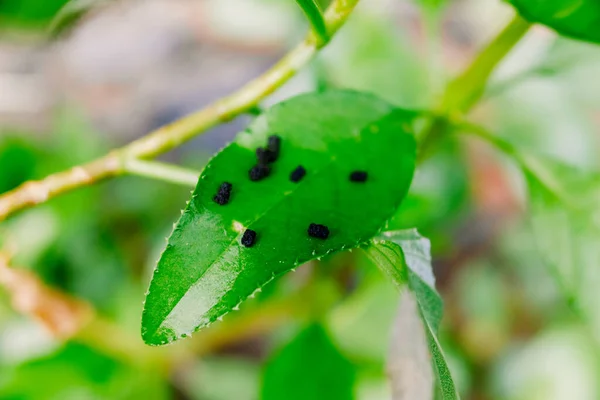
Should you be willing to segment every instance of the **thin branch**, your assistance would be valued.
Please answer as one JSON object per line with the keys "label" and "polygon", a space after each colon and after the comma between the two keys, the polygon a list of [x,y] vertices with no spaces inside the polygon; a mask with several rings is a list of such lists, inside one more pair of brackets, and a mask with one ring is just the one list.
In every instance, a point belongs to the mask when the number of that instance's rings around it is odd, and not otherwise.
{"label": "thin branch", "polygon": [[327,33],[327,29],[321,10],[319,6],[315,0],[296,0],[296,1],[303,11],[305,15],[312,27],[314,34],[318,40],[319,43],[327,42],[329,37]]}
{"label": "thin branch", "polygon": [[519,14],[515,14],[515,16],[499,34],[482,50],[465,71],[448,85],[442,104],[442,109],[449,112],[466,113],[476,104],[483,94],[492,73],[498,65],[531,28],[532,24],[524,19]]}
{"label": "thin branch", "polygon": [[72,337],[94,318],[94,309],[86,302],[75,298],[56,289],[49,287],[32,272],[21,268],[10,268],[9,263],[9,257],[0,252],[0,287],[7,292],[15,310],[36,320],[50,332],[55,337],[66,340]]}
{"label": "thin branch", "polygon": [[[317,41],[314,34],[310,33],[307,38],[285,56],[269,70],[234,93],[217,101],[208,107],[161,128],[127,145],[89,163],[51,175],[41,180],[28,182],[0,196],[0,222],[17,211],[45,202],[51,198],[76,188],[95,183],[101,180],[120,175],[126,172],[125,163],[132,158],[148,159],[168,151],[209,129],[238,115],[254,108],[260,101],[280,87],[300,69],[310,62],[324,44]],[[358,0],[335,0],[325,13],[325,20],[330,37],[340,28],[350,15]]]}
{"label": "thin branch", "polygon": [[453,119],[458,119],[469,112],[482,96],[492,73],[509,52],[516,46],[533,25],[516,14],[503,30],[485,47],[481,51],[464,72],[448,84],[437,112],[443,115],[434,119],[427,125],[420,136],[420,142],[419,162],[425,160],[430,154],[432,145],[445,135]]}
{"label": "thin branch", "polygon": [[148,161],[133,158],[125,161],[124,167],[127,173],[165,181],[190,187],[195,187],[197,183],[200,173],[199,171],[190,170],[176,165],[153,161]]}
{"label": "thin branch", "polygon": [[184,345],[167,349],[152,348],[145,345],[138,336],[98,314],[91,304],[44,283],[31,270],[9,266],[12,250],[1,248],[0,253],[0,293],[5,292],[17,312],[30,317],[42,325],[57,339],[63,341],[74,339],[102,351],[111,356],[128,364],[150,368],[158,365],[165,374],[170,373],[169,366],[177,365],[201,355],[207,354],[248,338],[271,331],[290,321],[297,320],[305,320],[309,314],[309,303],[297,300],[306,297],[306,293],[301,291],[281,299],[270,299],[254,309],[230,317],[211,329],[201,331],[195,335],[193,340]]}

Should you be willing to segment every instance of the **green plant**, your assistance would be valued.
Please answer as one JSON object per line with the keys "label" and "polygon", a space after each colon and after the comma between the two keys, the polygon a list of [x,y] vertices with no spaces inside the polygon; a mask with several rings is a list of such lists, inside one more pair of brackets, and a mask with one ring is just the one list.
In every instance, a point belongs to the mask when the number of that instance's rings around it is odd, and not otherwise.
{"label": "green plant", "polygon": [[[408,192],[416,168],[435,153],[440,142],[458,133],[476,135],[513,160],[526,177],[531,205],[531,214],[543,254],[567,301],[582,319],[592,319],[595,297],[585,278],[586,265],[597,257],[593,248],[599,236],[597,221],[585,217],[597,213],[598,174],[587,174],[524,151],[469,120],[469,113],[484,96],[492,72],[535,23],[545,24],[565,36],[600,44],[600,6],[594,0],[511,0],[518,13],[458,77],[449,82],[436,107],[429,110],[406,110],[372,95],[357,91],[334,89],[297,96],[265,110],[258,110],[260,101],[277,89],[325,47],[351,14],[358,0],[334,0],[323,14],[315,1],[297,1],[313,28],[306,38],[268,71],[233,94],[98,159],[37,181],[30,181],[0,196],[0,219],[74,189],[125,174],[140,175],[190,186],[196,186],[157,264],[145,302],[142,323],[142,339],[149,345],[162,345],[187,336],[221,318],[273,281],[303,263],[355,248],[364,253],[402,291],[409,291],[415,298],[430,352],[440,399],[460,398],[437,335],[442,319],[442,301],[435,288],[428,240],[413,230],[397,230],[393,219],[404,211],[401,204]],[[328,303],[308,306],[308,326],[268,365],[262,392],[265,399],[281,399],[291,383],[284,380],[295,372],[284,370],[307,359],[328,366],[305,375],[308,382],[297,389],[298,398],[313,398],[329,380],[342,384],[329,387],[326,399],[351,399],[354,371],[328,335],[322,319]],[[151,160],[207,130],[238,115],[260,111],[256,119],[198,173]],[[256,149],[265,148],[271,136],[281,140],[276,160],[257,160]],[[306,232],[311,223],[326,225],[329,234],[319,238]],[[573,260],[556,260],[552,249],[566,245]],[[230,183],[231,194],[218,201],[214,199],[222,183]],[[566,224],[567,240],[552,229],[557,219]],[[355,181],[349,177],[354,171],[367,172],[366,181]],[[267,171],[260,176],[249,176],[249,170],[258,164]],[[435,14],[440,2],[423,2],[426,9]],[[306,174],[294,180],[289,175],[300,165]],[[257,235],[246,244],[242,238],[249,229]]]}

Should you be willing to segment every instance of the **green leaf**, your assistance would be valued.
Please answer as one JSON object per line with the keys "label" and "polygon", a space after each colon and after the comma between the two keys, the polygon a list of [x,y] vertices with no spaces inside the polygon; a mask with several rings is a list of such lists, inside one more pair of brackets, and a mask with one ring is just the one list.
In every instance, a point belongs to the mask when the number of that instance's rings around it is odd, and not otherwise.
{"label": "green leaf", "polygon": [[384,16],[359,12],[353,14],[352,19],[344,27],[344,34],[336,37],[334,50],[322,52],[317,60],[321,67],[322,80],[330,87],[340,87],[367,91],[375,94],[401,107],[425,109],[437,100],[433,93],[431,77],[427,64],[418,54],[408,38],[399,28],[397,22],[392,15]]}
{"label": "green leaf", "polygon": [[587,323],[595,334],[596,340],[600,341],[600,314],[597,309],[597,305],[600,300],[598,289],[600,282],[597,266],[600,262],[600,252],[597,245],[600,241],[600,174],[596,171],[584,171],[550,158],[522,151],[503,139],[478,126],[469,124],[461,127],[468,133],[474,134],[487,141],[515,161],[525,174],[529,193],[531,224],[541,256],[561,292],[575,313]]}
{"label": "green leaf", "polygon": [[262,369],[262,360],[253,359],[244,354],[234,355],[217,354],[213,356],[205,356],[186,366],[185,370],[179,378],[178,389],[185,393],[185,399],[222,400],[234,399],[239,400],[257,400]]}
{"label": "green leaf", "polygon": [[311,25],[313,30],[315,34],[319,39],[321,43],[326,43],[329,39],[326,25],[324,20],[323,15],[318,5],[315,0],[296,0],[298,4],[302,9]]}
{"label": "green leaf", "polygon": [[530,208],[532,227],[540,253],[565,298],[573,308],[593,329],[596,339],[600,339],[600,316],[597,310],[599,295],[600,276],[597,272],[597,267],[600,263],[600,252],[597,247],[600,242],[600,174],[579,170],[573,167],[545,158],[529,156],[527,159],[526,172],[530,198]]}
{"label": "green leaf", "polygon": [[522,16],[531,22],[541,23],[555,30],[559,33],[573,38],[591,42],[600,43],[600,3],[596,0],[507,0],[514,5]]}
{"label": "green leaf", "polygon": [[260,400],[278,400],[282,399],[291,400],[321,399],[336,400],[349,400],[354,398],[353,389],[355,377],[355,369],[352,363],[344,357],[332,342],[324,328],[318,324],[312,324],[303,330],[272,359],[267,363],[264,373]]}
{"label": "green leaf", "polygon": [[14,137],[6,135],[0,139],[0,194],[12,189],[35,176],[36,168],[42,155],[39,149],[21,139],[15,133]]}
{"label": "green leaf", "polygon": [[597,289],[600,285],[600,277],[596,267],[600,262],[600,252],[597,245],[600,240],[600,173],[591,171],[584,171],[550,158],[522,151],[503,139],[494,135],[480,127],[472,125],[463,127],[469,133],[474,134],[487,141],[515,161],[524,172],[529,193],[531,223],[536,243],[542,258],[561,292],[575,313],[587,323],[595,335],[596,340],[600,341],[600,314],[597,310],[597,305],[600,300]]}
{"label": "green leaf", "polygon": [[0,399],[36,399],[43,400],[66,399],[140,399],[149,398],[158,400],[171,398],[167,382],[162,379],[158,371],[151,369],[137,369],[122,363],[85,345],[74,342],[68,342],[54,353],[38,358],[29,360],[22,364],[4,367],[0,363]]}
{"label": "green leaf", "polygon": [[435,283],[432,271],[429,241],[417,233],[416,229],[411,230],[393,231],[385,232],[373,241],[366,249],[367,254],[392,280],[401,289],[408,287],[415,296],[423,322],[432,357],[433,367],[440,388],[442,399],[459,399],[456,388],[437,337],[437,332],[441,319],[443,308],[442,300],[435,290]]}
{"label": "green leaf", "polygon": [[[209,162],[160,259],[149,288],[142,320],[142,335],[146,343],[156,345],[167,343],[208,325],[232,309],[275,277],[283,274],[300,264],[330,253],[357,246],[373,237],[397,208],[408,190],[415,166],[416,146],[410,125],[416,114],[395,108],[371,95],[345,91],[332,91],[296,97],[273,107],[260,116],[228,146]],[[248,171],[256,162],[255,149],[266,144],[268,136],[278,134],[282,140],[280,158],[273,164],[270,176],[258,182],[249,181]],[[231,201],[223,206],[214,203],[213,198],[222,181],[232,183]],[[306,230],[311,223],[327,225],[331,232],[327,240],[309,237]],[[256,245],[248,248],[241,245],[240,240],[246,228],[257,232]],[[368,170],[368,180],[363,183],[350,182],[349,175],[354,170]],[[299,164],[306,168],[306,176],[298,183],[290,182],[290,174]]]}

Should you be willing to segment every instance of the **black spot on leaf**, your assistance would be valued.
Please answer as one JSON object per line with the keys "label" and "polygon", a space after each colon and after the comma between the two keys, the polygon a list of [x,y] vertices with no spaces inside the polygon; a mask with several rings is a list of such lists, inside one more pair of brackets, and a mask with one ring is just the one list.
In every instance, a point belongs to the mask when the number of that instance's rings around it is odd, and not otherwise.
{"label": "black spot on leaf", "polygon": [[277,135],[270,135],[268,139],[267,149],[272,153],[274,158],[273,161],[275,161],[279,156],[281,145],[281,137]]}
{"label": "black spot on leaf", "polygon": [[254,245],[256,238],[256,232],[250,229],[246,229],[244,233],[241,240],[241,244],[246,247],[251,247]]}
{"label": "black spot on leaf", "polygon": [[265,165],[274,162],[276,159],[276,155],[272,151],[267,148],[264,148],[260,147],[256,149],[256,152],[258,164]]}
{"label": "black spot on leaf", "polygon": [[290,176],[290,180],[293,182],[298,182],[305,176],[306,172],[306,171],[303,166],[299,166],[294,170],[293,170]]}
{"label": "black spot on leaf", "polygon": [[350,175],[349,179],[353,182],[365,182],[367,179],[368,175],[366,171],[353,171]]}
{"label": "black spot on leaf", "polygon": [[308,234],[309,236],[321,239],[327,239],[330,233],[328,227],[324,225],[319,224],[311,223],[308,228]]}
{"label": "black spot on leaf", "polygon": [[258,164],[258,165],[253,166],[249,171],[249,176],[250,180],[254,181],[258,181],[263,179],[269,175],[270,171],[270,167],[263,165]]}
{"label": "black spot on leaf", "polygon": [[228,203],[230,198],[232,186],[232,184],[227,182],[223,182],[220,186],[217,193],[213,198],[214,201],[220,205],[224,205]]}

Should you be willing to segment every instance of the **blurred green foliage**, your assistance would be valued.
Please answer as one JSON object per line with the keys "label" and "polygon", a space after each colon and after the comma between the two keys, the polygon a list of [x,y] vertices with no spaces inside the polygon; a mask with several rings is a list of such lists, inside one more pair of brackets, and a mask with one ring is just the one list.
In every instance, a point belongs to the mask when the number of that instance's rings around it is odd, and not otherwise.
{"label": "blurred green foliage", "polygon": [[284,398],[294,400],[325,398],[333,400],[348,400],[353,399],[355,369],[352,363],[342,355],[332,342],[323,326],[316,324],[312,324],[301,330],[299,334],[273,357],[266,365],[262,383],[261,399],[270,400],[276,400]]}
{"label": "blurred green foliage", "polygon": [[[597,400],[600,396],[597,296],[597,172],[600,50],[589,44],[558,37],[537,61],[511,74],[501,74],[490,83],[476,118],[501,138],[523,149],[553,157],[552,174],[575,203],[567,207],[535,179],[524,177],[511,159],[493,152],[486,143],[451,134],[438,144],[434,154],[420,166],[408,197],[388,225],[389,229],[417,228],[432,241],[434,268],[446,309],[439,337],[460,394],[467,399],[540,400]],[[13,217],[1,225],[2,241],[15,244],[15,265],[35,271],[48,284],[92,303],[101,317],[116,329],[106,340],[122,351],[115,351],[92,335],[61,343],[14,310],[6,293],[0,289],[0,399],[139,399],[255,400],[271,381],[276,393],[294,385],[310,391],[310,376],[324,371],[304,365],[296,359],[314,356],[315,343],[288,352],[318,313],[329,336],[317,335],[347,382],[353,381],[353,393],[358,400],[390,399],[385,360],[399,296],[370,261],[357,252],[339,255],[301,267],[298,271],[272,282],[258,296],[222,322],[206,330],[218,339],[200,336],[164,349],[165,354],[188,355],[172,363],[168,357],[146,362],[132,362],[138,353],[139,327],[144,291],[165,239],[189,195],[189,189],[135,177],[126,177],[77,190]],[[415,24],[400,24],[394,14],[361,8],[306,74],[315,86],[353,88],[373,92],[398,106],[415,109],[432,108],[437,100],[437,62],[424,50]],[[4,128],[0,130],[0,192],[100,155],[120,142],[95,131],[72,103],[56,113],[54,125],[47,134]],[[0,3],[1,25],[44,27],[65,1],[8,0]],[[200,170],[213,150],[195,145],[169,157],[190,167]],[[510,199],[509,211],[477,193],[499,187]],[[282,379],[268,375],[293,370],[297,378],[282,389]],[[418,2],[446,13],[445,1]]]}
{"label": "blurred green foliage", "polygon": [[31,399],[140,399],[144,398],[157,400],[170,398],[170,391],[165,383],[158,374],[134,369],[82,344],[72,342],[41,358],[28,361],[15,368],[6,367],[0,368],[3,378],[1,393],[3,400]]}

